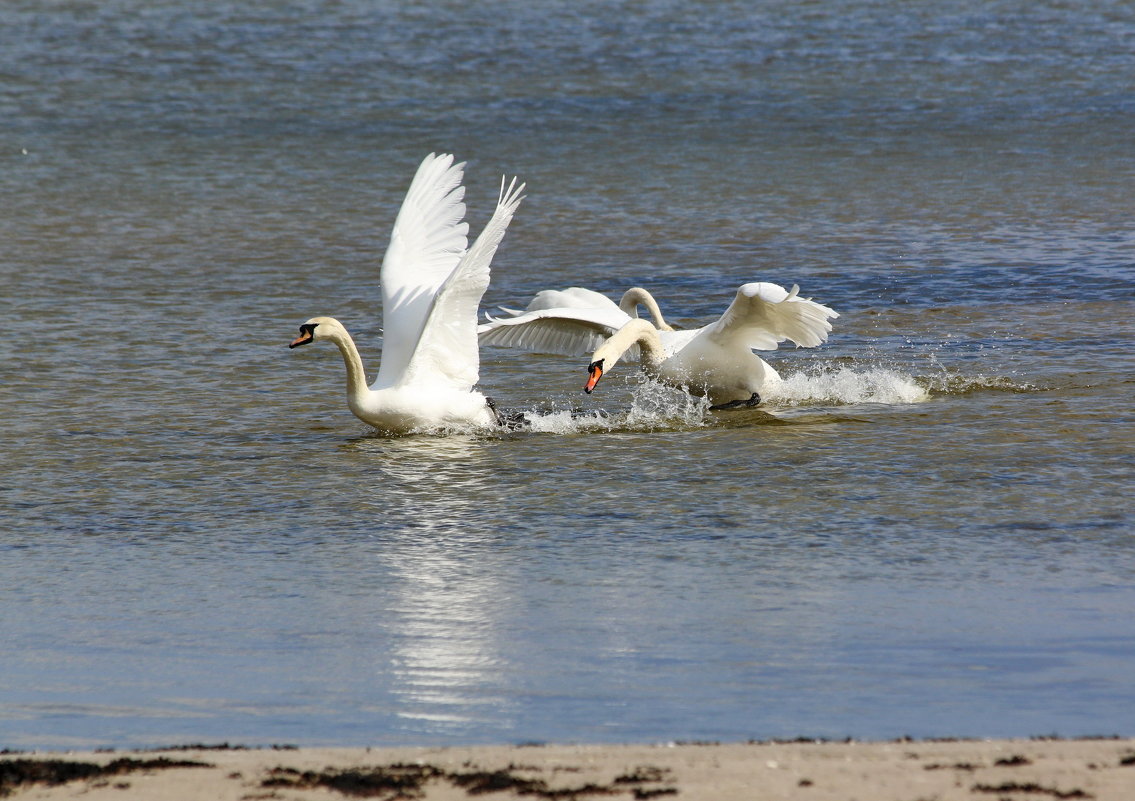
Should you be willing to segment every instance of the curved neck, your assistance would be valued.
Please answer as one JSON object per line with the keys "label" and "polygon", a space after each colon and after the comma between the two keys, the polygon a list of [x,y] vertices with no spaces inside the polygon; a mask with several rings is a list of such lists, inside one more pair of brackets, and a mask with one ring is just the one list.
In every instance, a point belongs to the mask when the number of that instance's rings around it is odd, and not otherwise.
{"label": "curved neck", "polygon": [[637,307],[640,303],[645,306],[649,314],[653,319],[657,328],[661,330],[673,331],[672,327],[666,323],[658,305],[652,295],[642,287],[632,287],[625,292],[619,303],[619,308],[631,317],[637,317]]}
{"label": "curved neck", "polygon": [[643,365],[654,367],[661,363],[664,358],[661,340],[655,327],[647,320],[635,318],[628,322],[595,351],[594,360],[604,359],[608,361],[607,369],[614,365],[625,352],[635,344],[640,346]]}
{"label": "curved neck", "polygon": [[352,401],[364,395],[368,390],[365,377],[365,371],[361,357],[353,340],[349,333],[344,329],[341,334],[337,332],[331,338],[343,357],[347,374],[347,388],[348,400]]}

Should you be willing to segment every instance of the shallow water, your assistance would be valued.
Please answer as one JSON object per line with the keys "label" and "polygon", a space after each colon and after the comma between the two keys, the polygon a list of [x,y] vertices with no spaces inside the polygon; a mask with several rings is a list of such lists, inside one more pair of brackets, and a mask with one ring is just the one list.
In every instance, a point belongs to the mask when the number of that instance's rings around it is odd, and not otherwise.
{"label": "shallow water", "polygon": [[[0,10],[0,183],[8,200],[0,225],[6,356],[0,364],[6,478],[0,496],[0,747],[132,746],[201,741],[367,744],[1133,733],[1135,560],[1131,506],[1135,232],[1132,221],[1135,13],[1127,3],[948,3],[899,9],[879,2],[425,4],[300,1],[259,10],[232,3],[77,2],[13,3]],[[766,354],[787,381],[760,409],[720,414],[621,365],[592,397],[582,395],[586,361],[485,349],[481,386],[501,404],[541,415],[532,432],[378,438],[346,411],[341,361],[330,348],[286,349],[303,319],[333,313],[353,331],[373,376],[381,348],[377,264],[414,166],[432,149],[466,158],[472,228],[488,219],[502,171],[528,181],[528,195],[497,257],[483,308],[522,304],[538,289],[582,284],[616,297],[629,285],[647,286],[683,327],[712,321],[746,280],[791,284],[842,313],[827,346]]]}

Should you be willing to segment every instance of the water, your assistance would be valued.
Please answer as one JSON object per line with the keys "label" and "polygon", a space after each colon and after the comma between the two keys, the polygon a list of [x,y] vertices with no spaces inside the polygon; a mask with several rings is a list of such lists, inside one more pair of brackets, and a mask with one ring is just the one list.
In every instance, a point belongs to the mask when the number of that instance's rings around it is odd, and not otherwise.
{"label": "water", "polygon": [[[400,3],[319,0],[266,4],[62,0],[7,3],[0,12],[0,243],[6,357],[0,364],[5,479],[0,498],[0,747],[155,746],[190,741],[359,745],[842,737],[1135,734],[1135,541],[1132,537],[1135,121],[1135,10],[1127,3],[634,2]],[[465,158],[472,228],[488,219],[503,171],[528,181],[529,193],[497,258],[484,309],[522,304],[538,289],[582,284],[616,296],[630,284],[649,287],[678,325],[711,321],[746,280],[791,284],[842,313],[826,347],[767,355],[788,381],[762,409],[719,415],[621,365],[592,397],[583,396],[584,361],[489,349],[482,354],[482,387],[503,405],[546,412],[532,433],[376,438],[345,409],[342,363],[330,348],[286,349],[303,319],[331,313],[352,328],[372,376],[380,356],[377,264],[412,169],[432,149]]]}

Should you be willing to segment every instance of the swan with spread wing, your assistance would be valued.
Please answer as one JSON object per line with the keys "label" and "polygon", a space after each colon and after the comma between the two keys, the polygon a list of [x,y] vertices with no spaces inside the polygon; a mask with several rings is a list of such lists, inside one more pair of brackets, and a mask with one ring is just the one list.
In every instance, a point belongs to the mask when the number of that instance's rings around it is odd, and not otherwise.
{"label": "swan with spread wing", "polygon": [[471,247],[467,247],[468,224],[464,222],[464,163],[455,164],[452,154],[428,155],[419,166],[397,216],[380,272],[383,308],[383,355],[376,380],[368,387],[362,361],[352,337],[336,318],[317,316],[304,322],[290,348],[326,339],[338,348],[346,366],[348,407],[359,419],[385,433],[406,433],[431,430],[496,427],[505,424],[489,400],[474,387],[479,377],[477,309],[490,278],[490,263],[523,196],[524,184],[503,184],[494,215]]}
{"label": "swan with spread wing", "polygon": [[726,312],[717,321],[696,330],[667,330],[632,316],[605,298],[606,304],[531,309],[508,318],[493,319],[479,328],[480,343],[568,355],[592,354],[585,392],[592,393],[598,382],[622,357],[639,358],[644,372],[660,381],[708,399],[713,410],[757,406],[762,389],[781,380],[775,369],[752,351],[774,350],[786,339],[806,348],[823,344],[832,328],[829,320],[839,316],[833,309],[801,296],[797,285],[788,290],[767,281],[742,284]]}

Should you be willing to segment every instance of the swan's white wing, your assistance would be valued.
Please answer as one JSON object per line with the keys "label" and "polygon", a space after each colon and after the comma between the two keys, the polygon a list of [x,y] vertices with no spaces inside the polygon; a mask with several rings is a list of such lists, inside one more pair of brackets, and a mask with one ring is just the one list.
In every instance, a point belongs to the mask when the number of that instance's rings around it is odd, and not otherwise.
{"label": "swan's white wing", "polygon": [[761,350],[776,350],[779,342],[789,339],[799,346],[814,347],[825,341],[832,327],[828,320],[839,316],[835,311],[812,300],[798,297],[799,286],[794,285],[790,292],[775,284],[764,282],[742,284],[730,306],[720,319],[706,328],[707,335],[714,341],[721,343],[739,340],[749,348]]}
{"label": "swan's white wing", "polygon": [[429,154],[420,165],[399,211],[381,269],[383,309],[383,348],[381,365],[374,387],[392,386],[402,380],[420,338],[435,295],[454,271],[466,250],[468,225],[462,221],[465,213],[463,178],[463,163],[454,164],[452,155]]}
{"label": "swan's white wing", "polygon": [[517,186],[515,177],[506,190],[503,182],[495,211],[488,224],[437,293],[433,301],[419,341],[407,368],[404,381],[408,383],[444,383],[458,390],[468,391],[477,383],[479,371],[477,309],[490,280],[491,261],[523,197],[524,183]]}
{"label": "swan's white wing", "polygon": [[[481,345],[518,348],[538,352],[569,356],[590,355],[608,338],[632,319],[612,303],[610,308],[569,307],[537,310],[523,313],[516,317],[495,319],[477,328]],[[638,357],[634,352],[629,358]]]}

